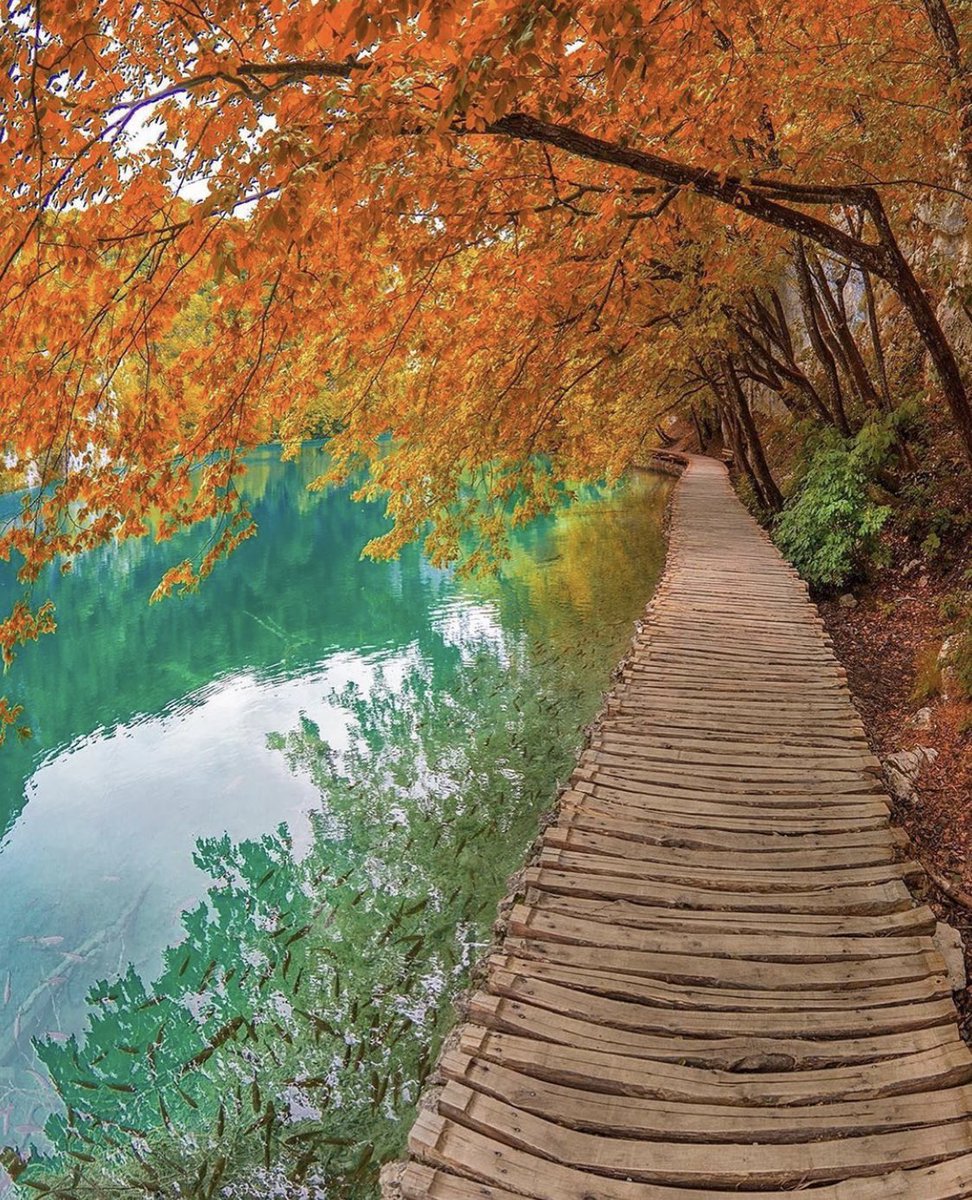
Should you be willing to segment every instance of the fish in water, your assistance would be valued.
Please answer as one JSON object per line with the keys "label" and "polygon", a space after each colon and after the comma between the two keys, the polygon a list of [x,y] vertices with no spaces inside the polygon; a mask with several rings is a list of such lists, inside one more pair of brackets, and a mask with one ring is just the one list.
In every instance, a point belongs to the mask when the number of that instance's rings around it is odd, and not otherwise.
{"label": "fish in water", "polygon": [[3,1003],[5,1007],[10,1002],[12,986],[11,981],[11,973],[8,972],[4,986],[3,995]]}
{"label": "fish in water", "polygon": [[51,948],[61,945],[65,940],[63,936],[56,935],[44,936],[38,936],[28,935],[18,939],[21,944],[28,944],[35,945],[46,948]]}
{"label": "fish in water", "polygon": [[67,976],[61,975],[53,975],[46,980],[47,985],[53,987],[59,986],[67,982]]}

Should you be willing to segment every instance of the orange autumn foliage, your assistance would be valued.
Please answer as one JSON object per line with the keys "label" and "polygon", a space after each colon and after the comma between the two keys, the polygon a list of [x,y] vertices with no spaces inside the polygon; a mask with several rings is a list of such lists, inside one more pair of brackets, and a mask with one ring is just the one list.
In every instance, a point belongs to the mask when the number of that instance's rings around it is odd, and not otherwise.
{"label": "orange autumn foliage", "polygon": [[[967,399],[951,351],[924,322],[933,308],[922,288],[944,288],[931,263],[919,285],[897,241],[928,188],[951,188],[966,118],[963,84],[925,5],[915,0],[777,0],[525,2],[521,0],[173,4],[160,0],[51,0],[6,8],[0,39],[0,297],[2,450],[39,485],[0,545],[29,585],[45,564],[121,536],[168,536],[182,525],[217,517],[224,530],[206,561],[174,565],[159,589],[194,586],[251,528],[232,487],[243,450],[276,437],[286,450],[321,428],[329,434],[330,480],[369,468],[362,494],[386,496],[395,529],[371,550],[388,554],[428,530],[435,557],[454,558],[462,531],[476,525],[487,549],[502,535],[496,507],[516,497],[521,519],[549,503],[558,478],[612,476],[623,470],[699,355],[732,336],[725,312],[739,294],[778,276],[794,233],[869,269],[916,319],[961,435],[972,448]],[[5,652],[47,620],[18,610],[0,629]],[[850,208],[871,222],[857,235],[848,229]],[[963,46],[967,30],[954,12],[951,28]]]}

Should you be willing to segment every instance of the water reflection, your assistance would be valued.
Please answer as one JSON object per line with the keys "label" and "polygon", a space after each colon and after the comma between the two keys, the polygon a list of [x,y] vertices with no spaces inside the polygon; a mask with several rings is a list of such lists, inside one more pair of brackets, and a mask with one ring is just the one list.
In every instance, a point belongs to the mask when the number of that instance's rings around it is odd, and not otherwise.
{"label": "water reflection", "polygon": [[[291,475],[267,453],[253,467],[260,533],[195,596],[147,609],[142,602],[163,569],[159,550],[146,543],[105,551],[60,587],[62,633],[26,651],[21,674],[39,741],[0,758],[9,808],[0,864],[0,1118],[6,1139],[22,1147],[47,1142],[39,1132],[59,1098],[66,1107],[48,1130],[65,1169],[84,1164],[68,1191],[94,1193],[132,1177],[152,1191],[214,1194],[231,1183],[234,1195],[311,1194],[322,1171],[333,1195],[369,1195],[377,1162],[396,1148],[459,978],[486,933],[505,876],[516,866],[622,645],[662,558],[658,527],[665,486],[646,480],[607,501],[590,496],[523,534],[501,580],[458,583],[411,551],[395,564],[361,563],[356,551],[381,528],[381,516],[338,493],[311,499],[300,486],[320,465],[308,459]],[[46,1038],[36,1058],[31,1038]]]}

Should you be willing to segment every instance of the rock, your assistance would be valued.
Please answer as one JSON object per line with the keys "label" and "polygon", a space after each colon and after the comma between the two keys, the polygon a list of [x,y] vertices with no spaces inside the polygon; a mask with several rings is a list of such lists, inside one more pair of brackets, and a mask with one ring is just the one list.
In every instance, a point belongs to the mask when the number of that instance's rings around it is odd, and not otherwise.
{"label": "rock", "polygon": [[948,978],[951,988],[955,992],[965,989],[967,985],[967,977],[963,944],[959,932],[951,926],[943,922],[937,922],[936,929],[932,940],[944,959]]}
{"label": "rock", "polygon": [[839,597],[838,603],[842,608],[851,609],[857,606],[858,601],[851,593],[845,593]]}
{"label": "rock", "polygon": [[892,795],[901,802],[910,803],[915,799],[915,783],[923,767],[927,764],[933,763],[938,756],[938,751],[931,747],[917,747],[913,750],[901,751],[886,757],[882,762],[885,778]]}
{"label": "rock", "polygon": [[910,723],[913,727],[923,730],[927,730],[931,728],[933,719],[932,709],[926,706],[919,709],[911,718]]}
{"label": "rock", "polygon": [[921,567],[921,560],[917,559],[912,559],[903,566],[901,570],[902,577],[907,577],[912,574]]}
{"label": "rock", "polygon": [[394,1161],[382,1165],[379,1176],[379,1194],[382,1200],[401,1200],[402,1194],[401,1185],[406,1163],[399,1161]]}
{"label": "rock", "polygon": [[917,216],[920,221],[947,239],[958,239],[965,233],[968,224],[961,198],[949,196],[943,200],[937,197],[921,200],[917,206]]}
{"label": "rock", "polygon": [[965,638],[970,635],[964,633],[955,633],[944,640],[936,662],[941,672],[941,694],[944,701],[951,699],[957,683],[957,675],[954,664],[957,653]]}

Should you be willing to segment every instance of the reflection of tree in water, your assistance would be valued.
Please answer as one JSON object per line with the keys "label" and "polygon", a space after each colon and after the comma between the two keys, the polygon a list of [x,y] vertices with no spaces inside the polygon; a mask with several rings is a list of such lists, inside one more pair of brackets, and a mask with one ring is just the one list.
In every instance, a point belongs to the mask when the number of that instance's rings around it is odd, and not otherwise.
{"label": "reflection of tree in water", "polygon": [[476,580],[476,592],[496,598],[504,622],[526,630],[534,648],[541,645],[575,659],[584,645],[590,646],[590,659],[603,680],[605,668],[627,643],[632,621],[650,585],[657,579],[664,564],[665,544],[660,532],[671,481],[657,474],[636,473],[614,488],[587,485],[574,489],[572,501],[552,517],[534,521],[511,538],[508,558],[503,562],[501,575]]}
{"label": "reflection of tree in water", "polygon": [[498,897],[536,829],[537,815],[570,762],[579,729],[598,705],[597,676],[558,655],[532,656],[524,641],[480,639],[457,649],[443,642],[399,681],[381,681],[367,697],[351,687],[337,698],[352,718],[351,745],[339,754],[326,745],[311,720],[272,740],[296,772],[309,772],[323,794],[311,849],[303,859],[294,856],[286,831],[234,846],[227,838],[200,842],[196,861],[214,880],[205,902],[184,917],[185,940],[166,952],[163,974],[149,987],[133,972],[92,990],[90,1029],[83,1044],[47,1042],[38,1048],[65,1108],[47,1124],[53,1154],[26,1166],[6,1155],[26,1195],[51,1189],[82,1198],[118,1193],[170,1196],[309,1197],[351,1197],[374,1195],[378,1163],[398,1151],[414,1114],[413,1103],[451,1019],[451,1001],[486,939]]}

